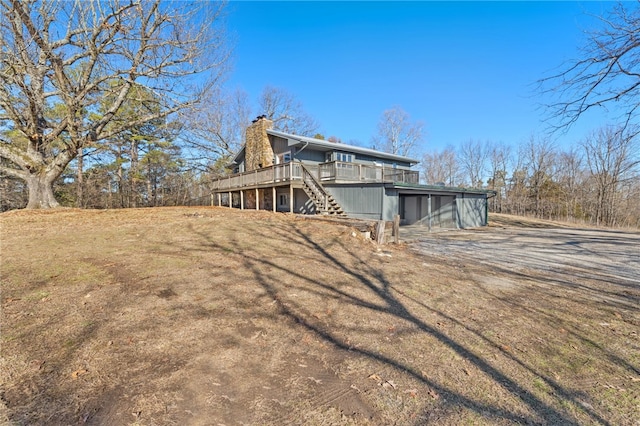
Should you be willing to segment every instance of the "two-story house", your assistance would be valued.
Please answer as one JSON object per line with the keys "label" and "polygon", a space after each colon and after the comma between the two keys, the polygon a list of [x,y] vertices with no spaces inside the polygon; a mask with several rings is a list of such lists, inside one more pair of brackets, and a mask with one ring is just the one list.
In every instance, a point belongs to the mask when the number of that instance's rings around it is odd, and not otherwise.
{"label": "two-story house", "polygon": [[234,173],[214,181],[212,189],[218,204],[245,209],[259,209],[306,214],[327,214],[390,221],[399,213],[402,224],[423,224],[430,227],[463,228],[487,225],[487,199],[489,191],[419,184],[419,172],[412,169],[419,161],[408,157],[386,153],[366,148],[284,133],[272,129],[272,122],[261,115],[246,130],[246,143],[233,159]]}

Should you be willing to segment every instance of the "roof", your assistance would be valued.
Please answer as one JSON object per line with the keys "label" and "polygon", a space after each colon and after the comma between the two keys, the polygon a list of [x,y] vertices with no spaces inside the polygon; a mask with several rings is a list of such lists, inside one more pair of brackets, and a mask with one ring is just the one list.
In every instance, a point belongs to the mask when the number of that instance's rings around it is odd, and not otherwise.
{"label": "roof", "polygon": [[389,160],[416,164],[420,162],[419,160],[412,158],[361,147],[357,146],[340,143],[336,143],[314,138],[290,134],[275,130],[269,129],[266,134],[288,139],[288,146],[311,146],[320,151],[330,151],[337,150],[372,156]]}
{"label": "roof", "polygon": [[233,156],[228,166],[230,167],[231,165],[236,164],[239,157],[241,157],[242,154],[245,150],[245,146],[247,145],[243,145],[239,151]]}
{"label": "roof", "polygon": [[463,193],[487,195],[489,199],[497,195],[495,190],[474,188],[457,187],[453,187],[441,185],[436,185],[414,184],[395,182],[397,183],[393,183],[393,187],[400,190],[407,190],[413,192],[418,191],[450,193]]}

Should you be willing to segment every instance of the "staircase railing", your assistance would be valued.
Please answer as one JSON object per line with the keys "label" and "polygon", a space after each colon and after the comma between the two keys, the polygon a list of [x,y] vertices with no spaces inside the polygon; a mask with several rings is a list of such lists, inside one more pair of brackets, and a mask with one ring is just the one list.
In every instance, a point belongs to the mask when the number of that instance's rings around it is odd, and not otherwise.
{"label": "staircase railing", "polygon": [[301,162],[300,164],[302,172],[302,180],[313,194],[317,200],[322,202],[321,210],[328,211],[328,204],[329,194],[323,186],[311,172]]}

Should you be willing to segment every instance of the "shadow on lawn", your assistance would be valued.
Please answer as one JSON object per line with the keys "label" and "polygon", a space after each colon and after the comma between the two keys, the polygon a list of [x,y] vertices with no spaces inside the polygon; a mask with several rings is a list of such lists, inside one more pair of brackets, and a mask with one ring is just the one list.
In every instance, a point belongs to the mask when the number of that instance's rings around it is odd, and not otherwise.
{"label": "shadow on lawn", "polygon": [[[351,256],[354,264],[363,266],[351,267],[331,254],[326,243],[319,243],[294,224],[290,227],[271,226],[268,233],[257,237],[267,239],[283,248],[277,255],[297,258],[296,251],[310,250],[322,256],[325,267],[347,275],[363,290],[377,302],[373,302],[342,289],[335,283],[322,281],[294,270],[286,269],[253,249],[238,252],[239,242],[236,238],[226,241],[215,241],[210,237],[196,231],[205,241],[206,248],[226,252],[233,249],[243,257],[244,267],[253,274],[255,280],[277,304],[280,313],[340,350],[363,356],[393,368],[418,380],[439,393],[449,406],[463,407],[485,417],[519,423],[576,424],[575,419],[544,401],[464,344],[425,322],[410,311],[396,295],[396,293],[457,324],[501,353],[522,368],[544,381],[553,391],[560,403],[567,401],[578,407],[594,421],[605,425],[610,424],[594,410],[581,404],[576,394],[549,378],[544,376],[513,355],[502,349],[498,343],[485,337],[477,330],[472,329],[446,314],[407,296],[393,286],[383,270],[369,265],[353,251],[338,241],[334,241],[346,255]],[[308,287],[306,291],[312,291],[321,296],[370,310],[375,313],[388,314],[413,325],[423,333],[433,337],[478,368],[496,384],[520,400],[535,416],[531,417],[476,400],[424,376],[419,370],[400,359],[395,359],[370,349],[352,346],[346,339],[339,336],[339,330],[324,326],[299,302],[287,297],[287,291],[297,287],[273,276],[268,270],[275,270]],[[273,241],[276,234],[279,241]]]}

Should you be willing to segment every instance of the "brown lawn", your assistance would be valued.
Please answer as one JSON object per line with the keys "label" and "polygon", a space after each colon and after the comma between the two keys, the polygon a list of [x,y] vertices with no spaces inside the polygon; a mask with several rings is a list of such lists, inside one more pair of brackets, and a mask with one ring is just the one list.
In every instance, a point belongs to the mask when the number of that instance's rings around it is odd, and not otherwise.
{"label": "brown lawn", "polygon": [[12,424],[227,425],[250,424],[583,424],[637,425],[640,418],[640,280],[637,233],[589,231],[498,216],[487,229],[436,233],[419,243],[377,246],[346,226],[281,214],[213,208],[167,208],[99,211],[10,212],[1,215],[1,304],[0,421]]}

